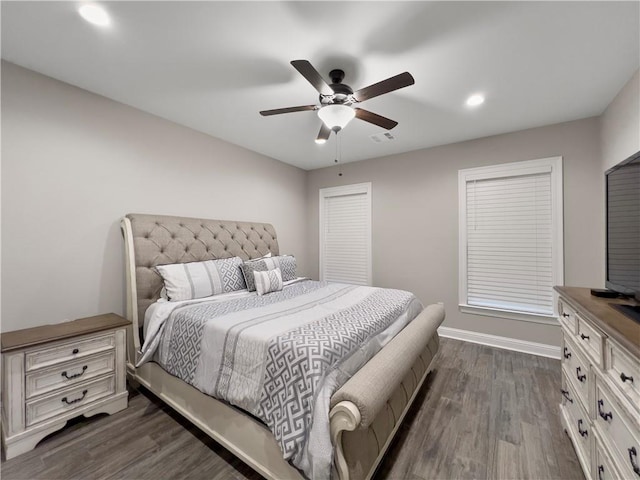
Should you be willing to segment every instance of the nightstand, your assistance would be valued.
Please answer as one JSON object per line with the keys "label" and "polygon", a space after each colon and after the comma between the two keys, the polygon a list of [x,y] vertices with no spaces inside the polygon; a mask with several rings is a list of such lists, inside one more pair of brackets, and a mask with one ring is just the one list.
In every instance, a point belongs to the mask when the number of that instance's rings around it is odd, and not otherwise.
{"label": "nightstand", "polygon": [[67,420],[81,415],[90,416],[100,413],[113,414],[127,407],[128,395],[126,388],[126,334],[131,322],[115,314],[106,314],[68,322],[3,333],[1,337],[2,371],[2,440],[6,460],[32,450],[41,439],[65,426]]}

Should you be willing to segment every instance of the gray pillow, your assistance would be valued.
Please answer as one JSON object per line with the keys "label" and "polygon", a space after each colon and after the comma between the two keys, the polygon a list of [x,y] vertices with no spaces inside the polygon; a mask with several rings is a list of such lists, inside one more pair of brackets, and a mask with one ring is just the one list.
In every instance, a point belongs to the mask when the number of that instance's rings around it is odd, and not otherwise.
{"label": "gray pillow", "polygon": [[263,258],[246,262],[240,265],[247,287],[249,291],[256,291],[254,275],[253,271],[266,271],[278,268],[281,270],[282,278],[283,283],[297,278],[296,269],[296,261],[294,256],[290,255],[283,255],[267,258]]}

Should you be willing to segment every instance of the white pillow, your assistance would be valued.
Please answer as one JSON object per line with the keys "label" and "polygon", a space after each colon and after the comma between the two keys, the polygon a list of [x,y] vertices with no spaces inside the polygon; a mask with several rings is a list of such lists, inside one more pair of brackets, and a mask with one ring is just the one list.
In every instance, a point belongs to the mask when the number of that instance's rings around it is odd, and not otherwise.
{"label": "white pillow", "polygon": [[282,290],[283,288],[283,282],[280,268],[275,268],[275,269],[264,271],[253,271],[256,291],[259,296],[265,295],[264,294]]}
{"label": "white pillow", "polygon": [[222,259],[199,262],[185,263],[155,266],[157,270],[162,277],[169,301],[178,301],[195,299],[240,290],[247,287],[240,269],[243,260],[238,257]]}

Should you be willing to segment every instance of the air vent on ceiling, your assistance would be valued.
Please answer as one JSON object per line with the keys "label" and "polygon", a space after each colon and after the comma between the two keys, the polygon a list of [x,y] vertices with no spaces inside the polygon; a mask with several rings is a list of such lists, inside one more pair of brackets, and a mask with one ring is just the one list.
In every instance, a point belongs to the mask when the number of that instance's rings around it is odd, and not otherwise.
{"label": "air vent on ceiling", "polygon": [[392,134],[388,132],[383,132],[385,133],[375,134],[370,136],[373,142],[378,143],[386,142],[394,140],[395,138]]}

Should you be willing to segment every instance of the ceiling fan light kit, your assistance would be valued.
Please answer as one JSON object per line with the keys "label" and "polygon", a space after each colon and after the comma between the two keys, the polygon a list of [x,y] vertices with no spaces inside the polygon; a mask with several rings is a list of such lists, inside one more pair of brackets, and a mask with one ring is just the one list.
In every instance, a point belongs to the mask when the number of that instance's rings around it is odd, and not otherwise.
{"label": "ceiling fan light kit", "polygon": [[341,104],[330,104],[322,107],[318,110],[318,116],[324,123],[330,129],[337,132],[346,126],[356,115],[355,110],[349,106]]}
{"label": "ceiling fan light kit", "polygon": [[388,130],[394,129],[398,122],[361,108],[356,108],[352,105],[414,84],[415,80],[410,73],[405,72],[377,83],[368,86],[354,92],[350,86],[342,83],[344,76],[344,71],[337,69],[331,71],[329,75],[332,82],[330,86],[307,60],[295,60],[290,63],[318,92],[320,105],[308,105],[260,111],[261,115],[265,116],[304,111],[317,110],[319,117],[323,122],[315,142],[320,144],[325,143],[332,131],[337,132],[346,126],[354,117]]}

